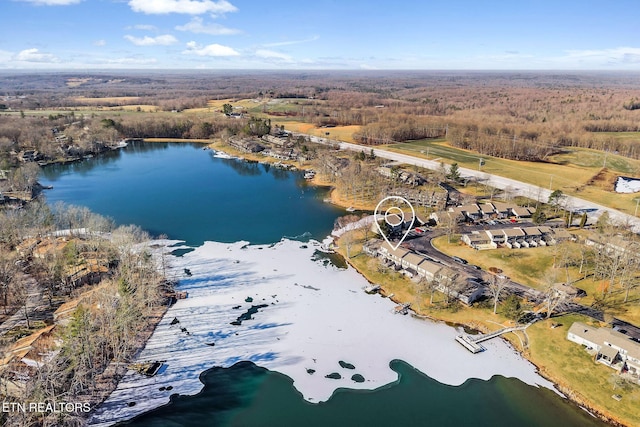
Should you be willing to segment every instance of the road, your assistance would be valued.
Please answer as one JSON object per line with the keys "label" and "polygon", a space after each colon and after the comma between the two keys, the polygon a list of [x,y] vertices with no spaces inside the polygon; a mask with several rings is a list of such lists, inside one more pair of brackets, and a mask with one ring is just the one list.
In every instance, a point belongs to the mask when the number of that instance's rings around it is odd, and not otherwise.
{"label": "road", "polygon": [[[453,258],[437,250],[431,243],[432,239],[444,234],[443,230],[434,229],[422,235],[406,241],[403,246],[413,250],[424,256],[426,256],[432,260],[460,271],[464,271],[468,276],[478,278],[484,281],[488,280],[488,273],[484,271],[467,264],[461,264],[454,261]],[[584,315],[600,321],[604,321],[604,314],[600,309],[580,304],[569,298],[564,298],[554,310],[554,313],[575,313]],[[535,306],[544,303],[545,297],[543,292],[517,282],[510,280],[506,288],[506,293],[511,293],[532,302]],[[615,329],[628,335],[637,342],[640,342],[640,327],[634,325],[630,323],[617,318],[613,318],[612,325]]]}
{"label": "road", "polygon": [[[502,189],[510,188],[512,194],[521,196],[547,203],[551,190],[515,180],[466,168],[459,168],[461,176],[470,177],[485,181],[489,180],[491,186]],[[422,236],[416,239],[407,240],[407,246],[437,262],[463,270],[472,277],[486,278],[484,273],[468,265],[464,265],[454,262],[452,258],[436,250],[431,244],[431,239],[437,236],[430,232],[426,236]],[[589,211],[589,215],[596,218],[604,212],[608,212],[612,220],[622,224],[628,224],[634,232],[640,233],[640,219],[628,214],[582,199],[572,196],[567,196],[567,203],[574,211],[581,210]],[[433,170],[439,169],[441,164],[437,161],[422,159],[407,155],[373,148],[373,153],[378,157],[383,158]],[[555,312],[575,312],[603,321],[604,316],[601,310],[579,304],[569,300],[565,300],[556,308]],[[538,304],[543,302],[544,296],[542,292],[522,284],[511,281],[508,286],[509,291]],[[313,142],[323,144],[333,144],[338,145],[340,149],[361,152],[372,148],[355,144],[332,140],[307,134],[295,134],[307,137]],[[616,329],[622,330],[640,343],[640,328],[622,320],[614,318],[613,324]]]}
{"label": "road", "polygon": [[[472,178],[489,183],[493,187],[503,189],[509,189],[512,194],[522,196],[543,202],[547,202],[551,193],[551,190],[530,184],[468,168],[459,168],[462,177]],[[596,218],[606,211],[614,222],[621,224],[628,224],[634,232],[640,233],[640,219],[636,217],[596,203],[573,196],[566,196],[566,204],[574,211],[584,210],[588,212],[591,217]],[[440,169],[440,162],[418,158],[410,155],[392,152],[373,148],[373,152],[378,157],[400,162],[428,169],[435,170]],[[318,137],[306,134],[299,134],[308,138],[313,142],[323,144],[332,144],[339,145],[340,149],[360,152],[364,150],[368,153],[372,148],[365,146]]]}

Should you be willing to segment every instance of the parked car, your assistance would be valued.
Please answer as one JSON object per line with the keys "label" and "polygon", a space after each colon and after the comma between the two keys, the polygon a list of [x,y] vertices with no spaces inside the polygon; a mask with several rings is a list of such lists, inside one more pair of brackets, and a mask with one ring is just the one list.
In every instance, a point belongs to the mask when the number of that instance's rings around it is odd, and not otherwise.
{"label": "parked car", "polygon": [[460,257],[454,256],[451,258],[456,262],[462,264],[467,264],[468,262]]}

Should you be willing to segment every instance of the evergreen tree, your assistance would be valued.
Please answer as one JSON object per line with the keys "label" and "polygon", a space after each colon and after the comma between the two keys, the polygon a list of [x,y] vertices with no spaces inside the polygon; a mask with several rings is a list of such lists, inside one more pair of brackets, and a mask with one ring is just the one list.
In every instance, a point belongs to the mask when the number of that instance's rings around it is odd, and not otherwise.
{"label": "evergreen tree", "polygon": [[452,163],[449,169],[449,172],[446,177],[451,180],[457,183],[460,179],[460,174],[459,167],[457,163]]}

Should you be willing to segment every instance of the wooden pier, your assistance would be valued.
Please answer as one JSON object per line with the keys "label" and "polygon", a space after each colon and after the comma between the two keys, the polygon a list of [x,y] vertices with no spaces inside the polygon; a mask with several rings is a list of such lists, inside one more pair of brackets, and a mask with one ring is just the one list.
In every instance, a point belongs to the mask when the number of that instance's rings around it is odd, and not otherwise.
{"label": "wooden pier", "polygon": [[466,349],[475,354],[484,351],[485,349],[480,343],[496,337],[501,335],[505,333],[517,331],[526,329],[530,324],[521,326],[511,327],[504,328],[487,334],[471,335],[465,334],[456,336],[455,340],[466,348]]}
{"label": "wooden pier", "polygon": [[397,305],[394,309],[394,313],[396,314],[400,314],[404,315],[408,314],[408,313],[410,309],[410,303],[405,303],[403,304]]}

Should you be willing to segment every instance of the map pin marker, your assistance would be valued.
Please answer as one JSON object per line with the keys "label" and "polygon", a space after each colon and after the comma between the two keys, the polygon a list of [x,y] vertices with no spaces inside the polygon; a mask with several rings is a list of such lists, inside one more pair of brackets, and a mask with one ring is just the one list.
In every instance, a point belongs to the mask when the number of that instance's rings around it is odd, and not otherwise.
{"label": "map pin marker", "polygon": [[[381,200],[376,207],[374,214],[375,223],[380,233],[392,249],[396,250],[405,239],[415,223],[415,212],[413,207],[409,201],[402,197],[398,196],[390,196]],[[391,243],[391,238],[402,233],[401,239],[395,244]],[[408,214],[409,209],[411,213],[411,217],[409,222]]]}

